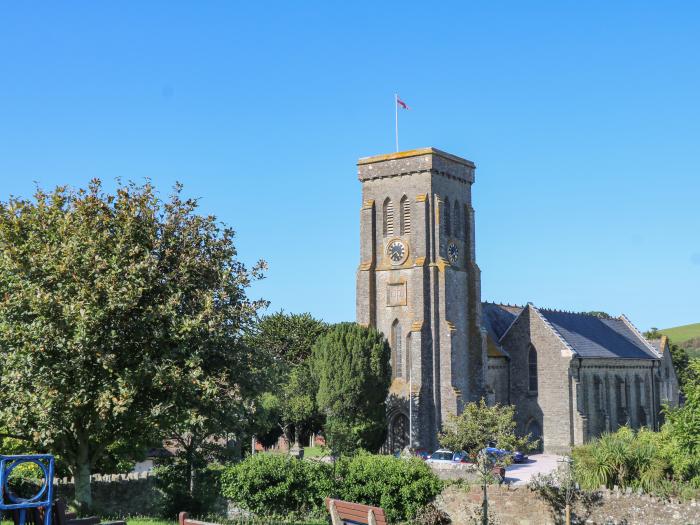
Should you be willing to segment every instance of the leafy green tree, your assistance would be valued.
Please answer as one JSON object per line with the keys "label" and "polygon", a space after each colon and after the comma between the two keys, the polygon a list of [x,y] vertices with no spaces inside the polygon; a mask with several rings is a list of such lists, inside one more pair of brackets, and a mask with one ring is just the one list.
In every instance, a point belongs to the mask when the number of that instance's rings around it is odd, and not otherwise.
{"label": "leafy green tree", "polygon": [[670,344],[670,348],[673,365],[676,372],[681,390],[684,391],[687,385],[700,382],[700,374],[697,373],[696,369],[690,366],[694,359],[690,357],[685,349],[676,344]]}
{"label": "leafy green tree", "polygon": [[644,332],[644,337],[651,340],[657,339],[661,338],[662,334],[657,327],[651,327],[649,331]]}
{"label": "leafy green tree", "polygon": [[289,314],[281,311],[263,317],[253,328],[252,332],[247,337],[247,343],[251,346],[267,353],[273,357],[275,365],[287,368],[303,363],[310,357],[314,343],[322,335],[328,330],[328,325],[322,321],[314,318],[310,313],[294,314]]}
{"label": "leafy green tree", "polygon": [[536,446],[536,442],[531,441],[531,435],[521,437],[515,433],[516,425],[514,418],[515,407],[511,405],[496,405],[488,406],[483,398],[478,403],[472,402],[468,403],[460,415],[451,415],[445,425],[444,431],[439,435],[439,441],[442,446],[452,450],[465,451],[472,456],[476,455],[478,451],[493,441],[497,447],[513,451],[527,451]]}
{"label": "leafy green tree", "polygon": [[700,482],[700,379],[700,360],[694,359],[690,363],[689,375],[691,378],[684,387],[685,400],[684,406],[666,411],[666,422],[663,429],[668,431],[673,444],[677,451],[673,458],[675,470],[680,470],[685,477],[698,477]]}
{"label": "leafy green tree", "polygon": [[313,345],[319,337],[328,330],[328,325],[307,313],[299,314],[288,314],[281,311],[262,318],[247,339],[248,344],[270,358],[269,371],[271,390],[265,393],[262,405],[265,409],[258,419],[257,424],[259,433],[270,436],[275,435],[274,428],[278,427],[282,432],[287,442],[298,444],[303,434],[320,428],[321,418],[316,403],[316,395],[317,385],[310,370],[309,360]]}
{"label": "leafy green tree", "polygon": [[386,435],[386,409],[385,404],[391,379],[390,360],[390,347],[383,335],[374,328],[361,326],[355,323],[341,323],[333,326],[313,347],[312,362],[313,372],[318,382],[317,402],[320,410],[326,417],[324,432],[331,448],[335,452],[350,453],[359,448],[376,452],[384,442]]}
{"label": "leafy green tree", "polygon": [[31,443],[34,448],[53,451],[67,462],[76,480],[76,501],[86,508],[91,504],[90,473],[106,453],[127,442],[130,447],[145,446],[173,433],[183,446],[183,436],[192,436],[190,444],[223,435],[244,424],[252,396],[259,390],[256,354],[241,342],[241,333],[251,325],[262,302],[248,300],[245,292],[252,280],[261,277],[263,261],[250,270],[237,260],[232,229],[221,227],[214,217],[197,215],[197,201],[180,199],[180,185],[167,202],[160,199],[151,185],[119,184],[114,194],[104,193],[100,180],[93,180],[85,190],[60,187],[49,193],[38,188],[32,200],[13,198],[0,204],[0,357],[3,369],[0,393],[0,416],[7,426],[7,433]]}

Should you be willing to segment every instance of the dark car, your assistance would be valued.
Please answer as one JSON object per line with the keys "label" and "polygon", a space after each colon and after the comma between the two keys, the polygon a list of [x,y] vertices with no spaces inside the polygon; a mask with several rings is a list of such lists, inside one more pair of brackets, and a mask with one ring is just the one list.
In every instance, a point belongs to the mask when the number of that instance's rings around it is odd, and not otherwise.
{"label": "dark car", "polygon": [[518,451],[510,451],[502,449],[495,447],[489,446],[484,449],[487,454],[497,461],[501,461],[509,457],[511,457],[514,463],[521,463],[527,460],[528,458],[526,455]]}

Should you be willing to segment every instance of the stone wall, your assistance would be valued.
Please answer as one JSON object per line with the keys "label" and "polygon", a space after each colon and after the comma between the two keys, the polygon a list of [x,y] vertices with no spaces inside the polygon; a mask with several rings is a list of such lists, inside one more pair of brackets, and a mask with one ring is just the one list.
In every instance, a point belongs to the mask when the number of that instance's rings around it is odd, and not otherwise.
{"label": "stone wall", "polygon": [[[93,503],[96,512],[102,516],[114,516],[157,515],[161,509],[163,495],[156,487],[154,474],[147,472],[140,473],[105,475],[93,475],[91,479]],[[72,477],[56,480],[56,495],[69,502],[74,499],[75,491]]]}
{"label": "stone wall", "polygon": [[[628,492],[602,490],[591,495],[590,501],[585,504],[578,502],[574,505],[572,523],[610,525],[691,524],[700,523],[700,503],[694,500],[683,502],[674,501],[670,502],[646,495],[640,495]],[[490,510],[500,525],[552,525],[561,523],[548,503],[541,499],[539,495],[526,487],[498,486],[494,485],[488,487]],[[450,515],[453,525],[466,525],[472,523],[482,501],[482,487],[473,485],[465,489],[457,486],[448,487],[438,499],[438,506]]]}

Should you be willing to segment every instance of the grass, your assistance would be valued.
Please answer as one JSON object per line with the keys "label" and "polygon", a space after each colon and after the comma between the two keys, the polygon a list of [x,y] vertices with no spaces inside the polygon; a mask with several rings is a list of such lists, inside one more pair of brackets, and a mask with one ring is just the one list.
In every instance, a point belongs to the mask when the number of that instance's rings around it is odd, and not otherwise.
{"label": "grass", "polygon": [[[677,344],[687,350],[689,355],[696,357],[700,357],[700,323],[696,323],[659,330],[661,333],[669,337],[672,343]],[[688,345],[687,342],[694,339],[696,340],[692,345]]]}
{"label": "grass", "polygon": [[318,446],[313,447],[304,447],[304,458],[314,458],[321,457],[325,455],[328,455],[328,451],[324,447]]}

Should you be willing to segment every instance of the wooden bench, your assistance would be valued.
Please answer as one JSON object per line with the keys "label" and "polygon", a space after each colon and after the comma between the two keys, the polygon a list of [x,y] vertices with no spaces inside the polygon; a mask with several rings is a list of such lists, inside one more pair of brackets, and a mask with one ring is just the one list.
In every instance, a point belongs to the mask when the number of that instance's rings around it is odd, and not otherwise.
{"label": "wooden bench", "polygon": [[387,521],[384,510],[378,507],[369,506],[361,504],[327,498],[326,502],[332,521],[332,525],[387,525]]}

